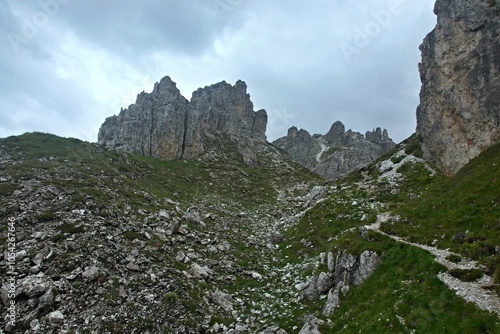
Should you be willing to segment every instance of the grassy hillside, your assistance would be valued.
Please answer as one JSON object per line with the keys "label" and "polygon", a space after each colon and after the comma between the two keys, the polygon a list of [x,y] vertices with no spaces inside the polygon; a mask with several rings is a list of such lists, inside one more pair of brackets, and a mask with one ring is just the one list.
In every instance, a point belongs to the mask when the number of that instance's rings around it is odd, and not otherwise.
{"label": "grassy hillside", "polygon": [[[389,212],[393,218],[382,226],[382,230],[417,243],[432,244],[443,249],[448,248],[462,257],[477,259],[486,265],[484,273],[493,274],[498,285],[500,230],[500,145],[493,146],[471,162],[453,177],[447,178],[422,161],[408,162],[403,161],[407,155],[421,156],[419,138],[412,137],[369,166],[331,184],[330,196],[304,215],[298,224],[288,230],[284,256],[306,258],[317,256],[323,252],[343,250],[358,254],[365,250],[375,251],[382,256],[382,261],[371,278],[360,286],[352,288],[346,297],[341,297],[341,307],[328,319],[333,326],[323,326],[324,333],[500,333],[500,324],[498,316],[481,310],[457,296],[436,277],[441,272],[447,272],[446,268],[435,262],[429,252],[396,242],[383,235],[370,231],[368,239],[360,236],[359,227],[375,223],[377,214]],[[392,172],[399,172],[399,177],[392,179],[386,176]],[[316,273],[326,270],[320,266]],[[383,172],[383,164],[390,166]]]}
{"label": "grassy hillside", "polygon": [[222,196],[248,206],[273,203],[277,190],[298,182],[316,181],[321,179],[298,165],[291,162],[275,167],[268,161],[274,158],[264,154],[260,157],[261,164],[257,169],[244,164],[235,147],[220,141],[212,146],[218,153],[206,159],[165,161],[131,154],[123,154],[106,150],[98,145],[74,139],[61,138],[53,135],[40,133],[29,133],[19,136],[6,138],[2,144],[5,152],[15,161],[23,161],[12,165],[2,166],[2,171],[11,177],[12,182],[0,184],[0,194],[5,195],[11,194],[15,189],[16,181],[20,178],[38,177],[42,175],[57,176],[54,180],[47,180],[69,187],[77,188],[84,194],[95,197],[100,203],[110,199],[110,194],[103,193],[99,188],[100,184],[107,185],[119,183],[123,185],[123,198],[134,198],[131,204],[137,206],[149,205],[147,201],[128,192],[133,191],[146,191],[158,197],[171,197],[184,204],[212,196]]}
{"label": "grassy hillside", "polygon": [[500,284],[500,143],[488,149],[452,177],[441,180],[433,184],[419,197],[399,207],[394,213],[402,216],[398,223],[392,222],[384,226],[385,231],[397,234],[425,244],[433,244],[442,249],[449,249],[466,257],[479,260],[487,266],[487,273],[494,276],[496,282]]}
{"label": "grassy hillside", "polygon": [[[65,314],[66,327],[72,333],[81,332],[87,317],[96,317],[89,328],[102,333],[121,333],[153,331],[197,333],[217,323],[235,326],[235,317],[220,305],[213,295],[222,292],[225,296],[256,283],[251,274],[255,271],[262,271],[260,259],[267,258],[267,231],[275,218],[296,210],[287,204],[287,198],[304,195],[313,186],[322,182],[320,178],[286,159],[272,148],[256,147],[260,166],[251,167],[244,164],[236,148],[226,141],[214,142],[206,156],[191,161],[168,161],[105,150],[100,145],[39,133],[30,133],[0,140],[0,219],[5,222],[14,219],[17,233],[16,252],[23,254],[16,262],[16,270],[22,275],[20,279],[35,279],[33,273],[44,272],[43,284],[61,299],[41,309],[36,300],[23,295],[17,300],[18,330],[22,333],[30,327],[29,314],[37,314],[43,331],[52,328],[48,323],[48,313],[57,309]],[[6,251],[7,223],[0,226],[0,251]],[[95,266],[99,273],[95,280],[86,279],[82,272]],[[231,299],[234,306],[242,314],[251,310]],[[51,257],[37,266],[36,256],[52,253]],[[208,275],[199,277],[195,268],[208,269]],[[5,261],[0,268],[0,275],[8,275]],[[86,313],[76,312],[83,305],[87,305]],[[6,324],[0,319],[1,329]]]}
{"label": "grassy hillside", "polygon": [[[374,224],[381,213],[390,213],[392,218],[381,226],[382,231],[422,244],[431,244],[480,261],[484,266],[479,273],[453,273],[465,280],[473,280],[485,273],[493,275],[498,285],[500,241],[499,145],[493,146],[452,178],[445,178],[422,160],[419,139],[412,137],[369,166],[343,179],[328,183],[284,158],[272,148],[256,147],[259,165],[251,167],[244,164],[236,148],[224,140],[213,140],[206,155],[191,161],[167,161],[106,150],[95,144],[38,133],[32,133],[0,140],[0,219],[15,218],[18,234],[17,251],[26,250],[25,259],[15,263],[22,277],[33,277],[38,270],[44,273],[43,284],[51,286],[59,301],[40,309],[37,299],[24,296],[17,299],[20,333],[30,328],[27,315],[36,310],[43,330],[51,330],[47,315],[56,309],[64,312],[68,333],[79,333],[92,316],[91,329],[101,333],[156,332],[217,333],[231,330],[243,333],[259,333],[274,324],[290,333],[299,333],[307,315],[313,315],[324,320],[321,333],[500,333],[499,317],[464,301],[436,277],[447,270],[426,251],[401,243],[374,231],[359,233],[362,226]],[[340,307],[328,318],[321,314],[326,299],[302,300],[298,286],[312,275],[327,271],[323,254],[345,250],[354,255],[370,249],[381,256],[381,262],[368,280],[340,297]],[[81,273],[94,265],[100,270],[94,281]],[[0,245],[5,252],[7,225],[1,225]],[[196,275],[194,264],[209,272]],[[6,266],[0,266],[0,274],[7,275]],[[37,268],[34,260],[44,258]],[[81,305],[86,305],[86,312],[80,312]]]}

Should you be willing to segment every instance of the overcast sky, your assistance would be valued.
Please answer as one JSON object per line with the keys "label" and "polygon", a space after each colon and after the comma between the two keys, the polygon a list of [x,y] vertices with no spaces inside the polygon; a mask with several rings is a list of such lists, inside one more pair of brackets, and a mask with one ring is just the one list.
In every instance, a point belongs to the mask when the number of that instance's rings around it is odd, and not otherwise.
{"label": "overcast sky", "polygon": [[418,48],[426,34],[432,30],[436,21],[433,11],[434,0],[167,0],[0,0],[0,137],[38,131],[95,142],[101,122],[134,102],[138,92],[152,90],[154,83],[168,74],[187,99],[197,88],[223,81],[233,84],[239,79],[246,81],[255,109],[266,109],[269,115],[268,140],[284,136],[291,125],[306,129],[311,133],[326,133],[334,121],[340,120],[349,128],[363,133],[376,127],[387,128],[391,137],[399,143],[415,131],[415,114],[420,86],[418,67],[420,52]]}

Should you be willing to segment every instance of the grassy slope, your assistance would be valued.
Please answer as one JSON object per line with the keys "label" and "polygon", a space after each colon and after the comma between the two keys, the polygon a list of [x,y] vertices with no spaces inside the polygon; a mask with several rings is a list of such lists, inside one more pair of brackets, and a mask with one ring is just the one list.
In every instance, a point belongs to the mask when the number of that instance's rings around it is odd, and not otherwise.
{"label": "grassy slope", "polygon": [[[276,189],[301,182],[320,181],[320,178],[313,175],[297,164],[285,171],[269,167],[252,168],[244,164],[235,148],[226,146],[221,161],[183,160],[167,161],[130,154],[125,154],[106,150],[98,145],[74,139],[61,138],[53,135],[38,133],[28,133],[21,136],[7,138],[4,143],[8,152],[14,159],[22,158],[23,162],[12,167],[6,167],[5,173],[15,178],[27,178],[39,175],[39,171],[55,176],[55,181],[68,188],[73,187],[104,202],[110,199],[110,195],[99,192],[99,182],[104,182],[103,175],[111,185],[118,178],[125,185],[122,195],[129,198],[138,197],[124,190],[146,191],[158,197],[169,197],[185,205],[214,196],[221,196],[251,208],[263,204],[271,204],[275,201]],[[0,183],[0,195],[10,195],[16,188],[10,183]],[[148,200],[139,199],[133,203],[139,208],[148,204]],[[39,159],[48,159],[54,156],[59,163],[44,162]]]}
{"label": "grassy slope", "polygon": [[[367,248],[383,255],[383,260],[373,276],[365,284],[351,289],[350,293],[342,300],[341,307],[331,318],[333,325],[324,332],[360,333],[493,333],[500,332],[498,319],[459,299],[435,277],[437,273],[444,270],[424,251],[396,243],[381,235],[370,233],[371,241],[361,239],[357,230],[339,235],[345,229],[373,223],[377,213],[390,210],[401,215],[401,222],[386,226],[387,231],[410,237],[417,242],[426,243],[438,239],[440,246],[484,261],[492,271],[499,258],[491,255],[491,247],[500,243],[498,232],[498,167],[499,149],[497,145],[472,162],[453,178],[447,179],[440,175],[433,176],[420,165],[400,167],[405,177],[396,192],[387,182],[375,180],[379,173],[374,163],[366,169],[373,190],[359,189],[354,183],[364,179],[362,172],[355,172],[345,179],[332,183],[332,195],[304,216],[299,224],[287,231],[280,255],[287,262],[298,262],[323,252],[345,249],[358,254]],[[120,209],[130,206],[134,209],[158,210],[163,207],[140,192],[146,192],[159,199],[167,197],[179,201],[184,209],[198,201],[215,204],[225,202],[243,210],[263,210],[274,207],[276,191],[294,183],[319,180],[300,168],[284,171],[278,168],[251,168],[241,163],[235,150],[227,149],[224,161],[165,161],[104,150],[97,145],[76,140],[36,133],[10,138],[1,144],[8,148],[8,153],[15,158],[22,155],[22,163],[12,166],[1,166],[0,174],[12,175],[14,179],[51,175],[59,187],[72,190],[72,204],[76,209],[89,196],[100,205]],[[291,333],[293,327],[301,324],[300,318],[307,313],[318,313],[324,301],[308,304],[291,317],[277,318],[276,323]],[[7,196],[16,189],[15,182],[0,183],[0,195]],[[240,260],[251,259],[253,255],[235,239],[235,249],[245,254]],[[406,152],[418,153],[418,141],[414,138],[406,145]],[[451,242],[452,233],[464,232],[464,242]],[[39,220],[51,218],[51,209],[40,214]],[[437,238],[446,229],[453,230],[443,238]],[[56,157],[58,163],[38,160]],[[429,206],[438,204],[440,210],[428,210]],[[112,185],[117,193],[105,192]],[[310,242],[306,248],[302,241]]]}
{"label": "grassy slope", "polygon": [[[422,250],[397,243],[384,236],[370,232],[371,242],[359,237],[358,227],[372,223],[377,213],[390,211],[403,217],[401,223],[387,224],[386,231],[399,234],[421,243],[429,243],[444,233],[447,237],[439,239],[439,247],[450,248],[458,253],[480,259],[489,264],[490,272],[498,263],[498,256],[492,254],[495,245],[500,244],[500,236],[498,232],[499,216],[499,144],[484,153],[465,167],[462,171],[451,179],[438,174],[433,175],[421,164],[401,166],[398,171],[405,176],[397,188],[382,180],[377,179],[380,173],[375,162],[362,171],[355,172],[345,179],[334,182],[332,193],[329,198],[306,214],[298,224],[287,232],[287,243],[283,256],[298,254],[303,257],[316,256],[321,252],[346,249],[352,253],[358,254],[367,249],[376,251],[383,256],[383,260],[371,278],[363,285],[353,288],[341,303],[341,307],[329,320],[333,322],[333,327],[324,327],[325,332],[338,333],[500,333],[500,324],[497,317],[481,310],[457,297],[435,276],[446,269],[435,263],[431,255]],[[418,138],[413,137],[378,161],[390,159],[397,163],[394,153],[402,149],[409,153],[419,155]],[[459,230],[469,237],[463,243],[451,242],[451,238]],[[359,189],[355,183],[364,180],[371,185],[372,189]],[[350,232],[338,234],[349,228],[355,228]],[[303,246],[304,240],[310,243],[308,247]],[[439,210],[429,210],[435,206],[439,206]],[[326,269],[319,267],[318,272]]]}
{"label": "grassy slope", "polygon": [[[278,190],[290,188],[297,184],[307,183],[316,184],[323,180],[297,165],[285,162],[286,169],[271,166],[272,155],[260,155],[263,165],[256,168],[245,165],[236,149],[221,142],[213,144],[225,147],[223,153],[209,159],[168,161],[105,150],[98,145],[74,139],[68,139],[41,133],[29,133],[0,141],[0,154],[9,154],[15,163],[0,164],[0,176],[9,178],[8,182],[0,182],[0,219],[7,208],[8,197],[26,181],[36,189],[46,186],[54,186],[71,197],[68,205],[59,203],[51,207],[45,207],[35,214],[34,223],[50,225],[60,220],[63,211],[67,212],[85,207],[89,201],[93,202],[92,211],[101,218],[107,228],[116,229],[110,223],[116,219],[115,214],[122,215],[132,211],[132,218],[141,221],[144,217],[159,210],[173,207],[165,202],[166,198],[179,202],[182,211],[193,205],[200,207],[203,213],[209,212],[217,217],[216,222],[223,221],[231,230],[222,229],[208,220],[206,228],[190,224],[189,229],[204,234],[217,235],[221,233],[230,233],[231,251],[239,268],[245,268],[244,264],[257,258],[259,250],[255,248],[246,249],[248,233],[252,233],[252,220],[238,217],[235,213],[244,212],[247,216],[258,217],[263,221],[269,220],[267,216],[279,210],[285,210],[276,200]],[[166,294],[166,303],[183,304],[186,314],[198,314],[197,306],[211,286],[203,286],[193,289],[182,281],[183,277],[176,271],[187,270],[187,265],[177,262],[172,256],[159,259],[157,264],[179,280],[179,285],[190,292],[181,295]],[[119,239],[122,245],[132,245],[134,239],[144,240],[148,246],[159,248],[167,246],[174,255],[183,245],[173,247],[155,238],[148,241],[137,230],[125,231]],[[82,240],[81,227],[65,224],[51,229],[59,230],[49,240],[55,243],[66,243],[67,234],[76,235],[79,243],[88,243],[90,248],[95,247],[91,239]],[[104,297],[111,302],[116,299],[117,290],[112,286]],[[5,225],[0,225],[0,246],[5,243]],[[186,325],[196,328],[196,318],[191,324],[186,319]],[[110,330],[115,324],[110,324],[100,329]],[[137,328],[148,329],[145,324],[136,324]],[[221,316],[221,322],[234,322]],[[249,279],[240,284],[247,284],[256,281]],[[134,305],[126,305],[132,313]],[[145,210],[144,216],[138,213]],[[220,286],[221,289],[232,287]]]}
{"label": "grassy slope", "polygon": [[495,272],[496,281],[500,284],[500,255],[497,250],[500,245],[500,144],[491,147],[467,165],[451,178],[443,179],[431,185],[425,194],[399,207],[395,212],[403,218],[399,223],[387,224],[385,230],[425,244],[430,244],[435,240],[438,248],[449,249],[462,255],[476,260],[480,260],[487,265],[491,275]]}

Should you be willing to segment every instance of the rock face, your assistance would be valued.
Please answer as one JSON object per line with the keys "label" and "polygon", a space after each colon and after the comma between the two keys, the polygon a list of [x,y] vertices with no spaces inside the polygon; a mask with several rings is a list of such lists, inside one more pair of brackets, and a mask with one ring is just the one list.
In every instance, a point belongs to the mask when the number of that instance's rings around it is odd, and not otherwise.
{"label": "rock face", "polygon": [[327,294],[327,300],[323,310],[324,316],[331,316],[340,305],[340,299],[339,292],[345,297],[349,291],[351,285],[357,286],[362,284],[372,275],[381,259],[381,258],[376,252],[365,250],[358,256],[342,251],[335,255],[330,252],[327,255],[326,262],[328,269],[328,273],[321,272],[318,276],[314,275],[308,278],[304,285],[304,290],[302,291],[301,300],[313,301],[319,299],[321,295]]}
{"label": "rock face", "polygon": [[119,116],[108,117],[100,129],[98,136],[98,143],[118,151],[131,152],[147,156],[153,156],[165,159],[174,159],[183,157],[183,147],[185,134],[186,120],[189,108],[189,102],[180,93],[175,84],[169,77],[165,77],[160,82],[155,84],[153,91],[149,93],[142,92],[137,96],[136,103],[121,111]]}
{"label": "rock face", "polygon": [[386,130],[376,129],[363,135],[351,130],[345,130],[345,126],[340,121],[336,121],[326,135],[311,135],[304,129],[299,130],[295,127],[289,128],[287,136],[276,140],[273,144],[281,148],[296,162],[324,177],[331,179],[339,178],[356,169],[363,167],[391,149],[395,146],[394,142],[390,139]]}
{"label": "rock face", "polygon": [[453,1],[437,0],[434,11],[437,16],[437,27],[428,34],[420,48],[422,52],[422,62],[419,66],[422,84],[420,95],[421,102],[417,110],[417,131],[423,139],[423,148],[425,157],[433,162],[447,174],[453,174],[484,149],[500,140],[500,28],[499,6],[488,1],[472,0],[461,0]]}
{"label": "rock face", "polygon": [[[152,156],[168,160],[182,158],[189,159],[203,154],[206,150],[207,138],[213,138],[222,136],[237,144],[242,154],[248,156],[248,149],[254,142],[266,142],[267,114],[265,110],[254,111],[246,85],[243,81],[239,81],[233,86],[224,82],[196,90],[190,102],[182,96],[173,81],[167,76],[157,83],[151,93],[140,93],[137,98],[136,103],[121,111],[119,115],[107,118],[99,131],[98,142],[106,147],[120,151],[131,152],[147,156]],[[245,160],[252,161],[251,156]]]}

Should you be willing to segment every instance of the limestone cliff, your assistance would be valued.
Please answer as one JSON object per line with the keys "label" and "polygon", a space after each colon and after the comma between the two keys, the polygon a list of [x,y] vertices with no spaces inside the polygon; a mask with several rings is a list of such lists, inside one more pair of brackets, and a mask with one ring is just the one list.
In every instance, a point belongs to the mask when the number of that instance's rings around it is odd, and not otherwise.
{"label": "limestone cliff", "polygon": [[182,150],[185,133],[185,124],[189,106],[189,102],[181,95],[175,84],[169,77],[165,77],[160,82],[155,84],[153,91],[149,94],[142,92],[137,96],[136,103],[121,111],[119,116],[108,117],[100,129],[98,136],[98,142],[105,146],[119,151],[132,152],[143,155],[169,159],[181,158],[183,154]]}
{"label": "limestone cliff", "polygon": [[394,142],[390,139],[386,130],[377,129],[373,131],[366,132],[366,135],[350,130],[345,131],[345,127],[340,121],[336,121],[326,135],[321,135],[317,134],[312,136],[304,129],[299,130],[295,127],[289,128],[287,136],[276,140],[273,144],[281,148],[288,154],[291,159],[316,173],[329,179],[335,179],[346,175],[350,172],[364,166],[373,161],[394,147]]}
{"label": "limestone cliff", "polygon": [[433,162],[447,174],[454,174],[470,160],[475,157],[484,149],[500,140],[500,25],[499,6],[494,1],[474,0],[437,0],[434,11],[437,16],[437,25],[433,31],[428,34],[420,48],[422,52],[422,62],[419,66],[422,84],[420,95],[421,102],[417,110],[417,132],[423,138],[423,148],[425,157]]}
{"label": "limestone cliff", "polygon": [[253,111],[253,105],[246,91],[247,87],[244,82],[239,81],[233,86],[225,82],[220,83],[197,90],[189,101],[182,96],[175,83],[168,77],[164,77],[154,88],[151,93],[142,93],[138,95],[136,103],[121,111],[119,115],[107,118],[99,131],[98,140],[100,144],[112,149],[165,159],[192,158],[203,154],[206,150],[207,139],[218,137],[228,139],[237,145],[242,154],[245,161],[251,164],[253,157],[248,148],[257,143],[266,143],[265,131],[267,124],[267,114],[265,110]]}

